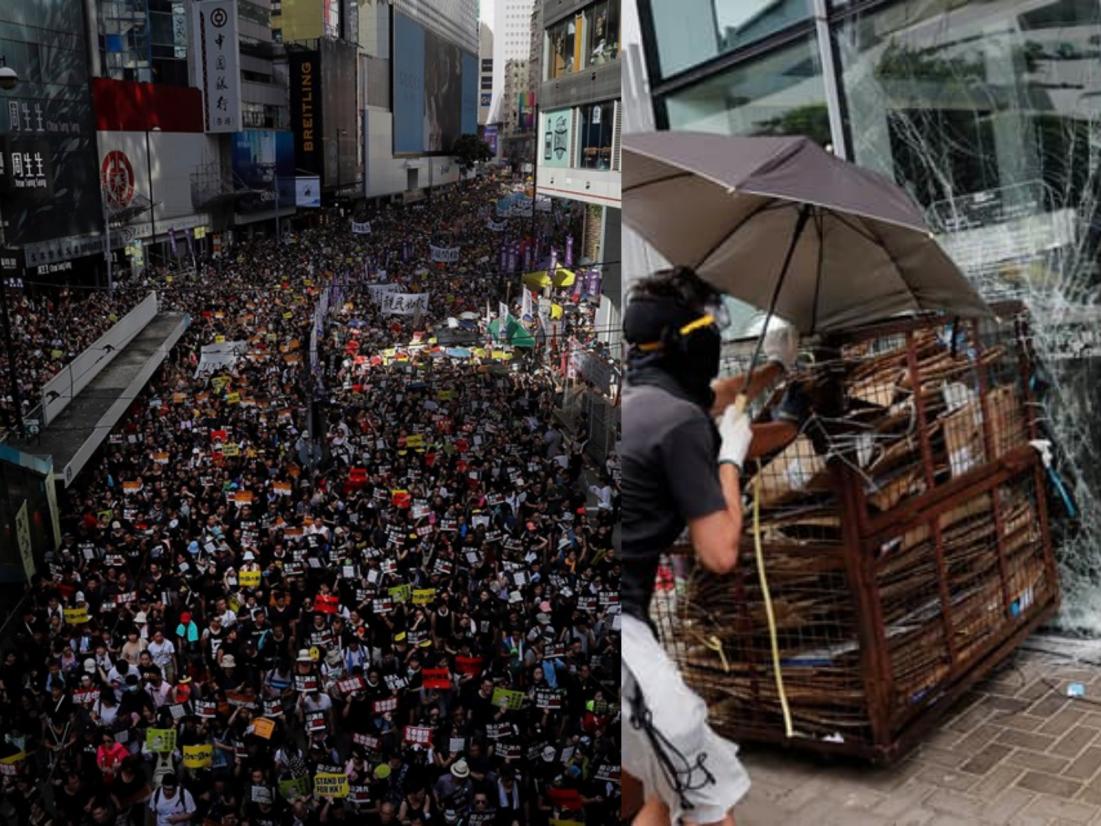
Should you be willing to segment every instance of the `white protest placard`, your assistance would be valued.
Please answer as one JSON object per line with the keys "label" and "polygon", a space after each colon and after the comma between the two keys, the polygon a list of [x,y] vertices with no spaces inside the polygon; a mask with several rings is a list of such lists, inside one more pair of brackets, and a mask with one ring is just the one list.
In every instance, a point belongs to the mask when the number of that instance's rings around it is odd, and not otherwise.
{"label": "white protest placard", "polygon": [[455,263],[459,261],[460,247],[441,247],[430,245],[430,260],[434,262],[451,263]]}
{"label": "white protest placard", "polygon": [[380,302],[380,309],[383,314],[396,315],[413,315],[419,312],[424,314],[428,309],[429,293],[409,293],[387,292],[382,295]]}
{"label": "white protest placard", "polygon": [[224,342],[202,346],[200,353],[200,360],[195,375],[197,377],[226,368],[232,368],[238,358],[245,355],[248,351],[248,342],[243,340]]}
{"label": "white protest placard", "polygon": [[370,222],[361,222],[351,221],[352,234],[367,235],[371,234],[371,226]]}
{"label": "white protest placard", "polygon": [[376,304],[382,302],[382,297],[388,293],[400,291],[400,285],[393,283],[379,283],[369,285],[368,284],[367,289],[370,300]]}

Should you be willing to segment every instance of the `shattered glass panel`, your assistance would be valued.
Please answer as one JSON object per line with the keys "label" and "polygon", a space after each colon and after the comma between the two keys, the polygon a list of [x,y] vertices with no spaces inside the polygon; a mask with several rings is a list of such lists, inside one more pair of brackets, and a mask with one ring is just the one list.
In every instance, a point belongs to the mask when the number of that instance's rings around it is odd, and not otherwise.
{"label": "shattered glass panel", "polygon": [[1101,635],[1101,416],[1096,408],[1101,377],[1101,308],[1097,259],[1101,232],[1099,160],[1101,149],[1101,8],[1097,2],[1058,0],[1052,2],[913,0],[851,17],[838,24],[833,34],[842,69],[841,86],[856,163],[881,171],[906,188],[923,207],[943,246],[989,299],[1020,299],[1030,309],[1032,344],[1042,363],[1030,379],[1042,407],[1042,436],[1055,443],[1054,460],[1047,477],[1064,596],[1061,627]]}

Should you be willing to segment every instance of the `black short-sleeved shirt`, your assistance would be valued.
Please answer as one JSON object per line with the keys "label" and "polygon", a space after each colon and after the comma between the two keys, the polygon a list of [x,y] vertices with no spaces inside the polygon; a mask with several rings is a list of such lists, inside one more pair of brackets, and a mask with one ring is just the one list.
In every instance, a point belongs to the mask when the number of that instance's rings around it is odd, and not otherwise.
{"label": "black short-sleeved shirt", "polygon": [[653,591],[659,557],[677,538],[690,520],[726,509],[717,469],[718,433],[702,407],[694,402],[660,386],[642,385],[626,389],[622,407],[622,555],[624,562],[620,597],[626,612],[647,622],[649,604]]}

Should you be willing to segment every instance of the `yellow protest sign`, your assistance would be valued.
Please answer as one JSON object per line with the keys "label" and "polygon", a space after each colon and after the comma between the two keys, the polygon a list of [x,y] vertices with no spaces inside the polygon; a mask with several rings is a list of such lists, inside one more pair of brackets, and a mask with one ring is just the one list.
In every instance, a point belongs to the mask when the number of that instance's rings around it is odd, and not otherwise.
{"label": "yellow protest sign", "polygon": [[389,588],[389,595],[393,601],[403,603],[410,600],[412,589],[409,583],[394,586]]}
{"label": "yellow protest sign", "polygon": [[261,577],[261,572],[257,571],[241,570],[238,575],[238,579],[241,587],[255,588],[260,585]]}
{"label": "yellow protest sign", "polygon": [[161,728],[150,728],[146,730],[145,744],[148,750],[155,753],[170,753],[175,749],[177,734],[175,729],[171,728],[159,729]]}
{"label": "yellow protest sign", "polygon": [[435,597],[436,589],[434,588],[429,588],[425,589],[415,589],[412,593],[412,603],[415,605],[426,605],[431,603]]}
{"label": "yellow protest sign", "polygon": [[225,457],[235,457],[239,455],[240,451],[238,445],[234,443],[230,443],[223,446],[222,452]]}
{"label": "yellow protest sign", "polygon": [[491,355],[494,360],[505,361],[511,360],[512,354],[508,352],[500,350],[493,350]]}
{"label": "yellow protest sign", "polygon": [[314,775],[314,793],[319,797],[342,798],[349,796],[349,780],[346,773],[338,773],[320,772]]}
{"label": "yellow protest sign", "polygon": [[437,400],[442,401],[449,401],[454,399],[455,395],[455,391],[450,389],[448,390],[441,390],[437,392],[436,396]]}
{"label": "yellow protest sign", "polygon": [[293,312],[289,311],[287,311],[282,314],[282,318],[285,320],[290,320],[293,316]]}
{"label": "yellow protest sign", "polygon": [[521,709],[524,697],[524,693],[520,691],[515,691],[498,687],[494,689],[491,699],[491,704],[502,709],[516,710]]}
{"label": "yellow protest sign", "polygon": [[187,745],[183,746],[183,765],[187,768],[195,769],[210,768],[212,764],[213,748],[211,744],[202,744],[198,745]]}
{"label": "yellow protest sign", "polygon": [[229,392],[226,397],[226,402],[229,404],[239,404],[241,400],[240,393],[238,392]]}
{"label": "yellow protest sign", "polygon": [[254,734],[264,739],[270,739],[274,731],[275,725],[274,721],[270,719],[261,717],[254,720],[253,725],[253,730]]}
{"label": "yellow protest sign", "polygon": [[413,434],[406,437],[406,446],[412,448],[423,448],[425,445],[425,438],[423,434]]}
{"label": "yellow protest sign", "polygon": [[557,319],[563,317],[563,309],[561,305],[556,304],[552,303],[551,308],[551,319]]}
{"label": "yellow protest sign", "polygon": [[86,605],[81,607],[64,609],[64,620],[66,624],[82,624],[89,621],[88,610]]}
{"label": "yellow protest sign", "polygon": [[225,342],[225,336],[220,334],[219,335],[215,335],[214,339],[214,343],[220,344]]}
{"label": "yellow protest sign", "polygon": [[229,380],[228,377],[223,376],[219,376],[212,379],[211,384],[214,389],[219,392],[227,385]]}

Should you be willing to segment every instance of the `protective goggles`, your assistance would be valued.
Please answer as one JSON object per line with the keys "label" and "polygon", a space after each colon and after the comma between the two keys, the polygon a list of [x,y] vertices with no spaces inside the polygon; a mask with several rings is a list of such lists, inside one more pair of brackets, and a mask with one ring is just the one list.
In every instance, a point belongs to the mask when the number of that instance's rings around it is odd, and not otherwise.
{"label": "protective goggles", "polygon": [[[713,327],[720,331],[726,329],[730,324],[730,318],[725,305],[720,298],[714,302],[706,305],[704,314],[677,329],[675,335],[676,339],[683,339],[698,330]],[[665,344],[663,340],[636,345],[641,352],[652,352],[662,349]]]}

